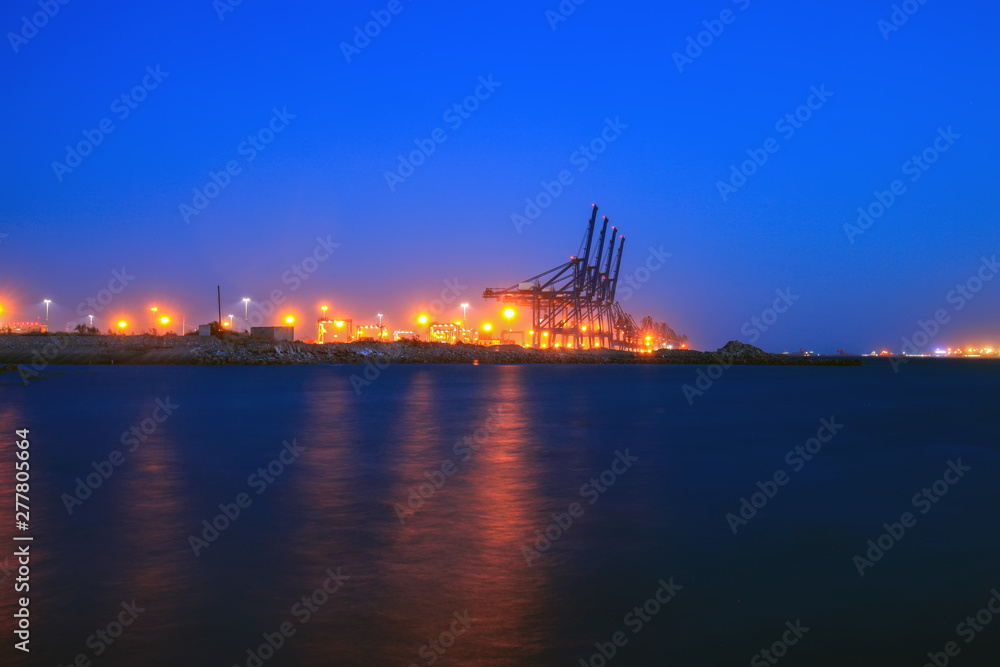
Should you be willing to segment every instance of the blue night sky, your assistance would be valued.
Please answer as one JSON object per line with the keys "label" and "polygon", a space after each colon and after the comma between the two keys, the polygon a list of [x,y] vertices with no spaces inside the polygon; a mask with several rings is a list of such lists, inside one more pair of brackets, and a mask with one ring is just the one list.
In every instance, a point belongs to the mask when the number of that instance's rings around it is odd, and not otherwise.
{"label": "blue night sky", "polygon": [[[965,297],[951,291],[978,275],[993,278],[997,235],[997,11],[992,3],[928,1],[891,32],[892,2],[817,3],[713,0],[681,3],[616,3],[588,0],[557,22],[558,1],[456,3],[356,1],[329,3],[244,1],[234,7],[210,0],[98,4],[72,0],[25,40],[21,18],[40,11],[38,1],[5,2],[2,19],[5,149],[0,210],[0,320],[44,317],[42,299],[50,297],[52,329],[86,321],[77,305],[108,287],[114,270],[134,277],[95,318],[102,331],[120,316],[141,320],[152,302],[192,324],[215,318],[217,284],[221,285],[224,314],[243,312],[241,296],[261,302],[275,289],[287,300],[269,320],[289,311],[310,319],[321,302],[362,324],[382,311],[391,327],[404,328],[457,280],[460,294],[437,318],[455,320],[468,300],[470,321],[498,321],[498,304],[481,299],[483,287],[509,285],[564,262],[577,251],[594,201],[627,238],[621,274],[643,279],[622,305],[638,319],[648,313],[690,336],[694,348],[713,349],[736,337],[771,351],[893,348],[941,309],[948,317],[928,346],[997,343],[1000,279]],[[513,220],[563,171],[572,179],[539,215],[518,230]],[[901,193],[867,229],[849,227],[896,179]],[[182,213],[229,163],[238,171],[195,215]],[[74,168],[66,151],[102,125],[114,127]],[[317,237],[340,245],[303,280],[292,270],[318,250]],[[788,288],[796,299],[764,332],[752,324]],[[401,180],[386,178],[420,142],[435,150]],[[374,13],[392,20],[361,48],[343,52]],[[768,159],[723,196],[719,186],[753,153]],[[676,61],[707,23],[721,33],[685,62]],[[906,165],[952,128],[934,164]],[[656,272],[637,271],[660,246],[670,256]],[[795,125],[777,122],[811,100]],[[470,112],[448,111],[479,92]],[[604,147],[588,159],[580,148]]]}

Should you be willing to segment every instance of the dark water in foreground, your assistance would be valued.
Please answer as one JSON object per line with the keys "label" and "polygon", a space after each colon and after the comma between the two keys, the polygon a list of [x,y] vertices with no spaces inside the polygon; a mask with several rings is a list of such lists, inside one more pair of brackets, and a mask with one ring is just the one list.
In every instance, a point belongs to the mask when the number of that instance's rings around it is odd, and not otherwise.
{"label": "dark water in foreground", "polygon": [[[31,534],[31,660],[13,649],[13,571],[0,584],[0,664],[70,665],[81,653],[95,665],[453,665],[597,665],[595,643],[622,642],[607,665],[772,665],[755,654],[773,646],[780,665],[921,665],[952,640],[960,651],[952,665],[994,665],[1000,652],[1000,616],[959,635],[956,625],[983,609],[1000,583],[998,364],[938,361],[904,365],[897,374],[880,362],[860,368],[731,368],[689,406],[680,387],[696,380],[696,366],[392,366],[357,396],[349,380],[358,367],[62,367],[24,388],[14,373],[0,375],[0,491],[4,500],[1,538]],[[30,428],[31,528],[25,534],[13,530],[14,430]],[[853,559],[906,511],[917,522],[861,577]],[[725,517],[779,470],[791,478],[734,535]],[[61,499],[115,450],[125,459],[70,515]],[[243,492],[250,504],[196,556],[188,539]],[[817,433],[823,418],[844,425],[810,461],[785,456]],[[542,554],[523,551],[574,502],[582,510]],[[120,438],[168,399],[178,407],[143,441]],[[441,485],[401,524],[396,511],[429,476]],[[247,656],[284,625],[292,633],[266,661]],[[912,500],[959,461],[970,470],[938,485],[942,498]],[[302,452],[273,467],[270,482],[254,476],[294,440]],[[615,463],[617,451],[637,459],[589,489],[580,489]],[[672,577],[674,596],[667,604],[649,602]],[[95,632],[117,633],[119,617],[132,623],[108,646]],[[339,569],[343,585],[330,596],[321,587]],[[133,600],[141,611],[118,613]],[[786,621],[809,631],[787,632]]]}

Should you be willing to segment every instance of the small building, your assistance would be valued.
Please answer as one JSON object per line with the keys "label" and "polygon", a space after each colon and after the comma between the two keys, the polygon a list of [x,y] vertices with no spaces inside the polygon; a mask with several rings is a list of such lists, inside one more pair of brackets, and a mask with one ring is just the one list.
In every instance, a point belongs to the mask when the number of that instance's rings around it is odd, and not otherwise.
{"label": "small building", "polygon": [[517,345],[521,347],[525,347],[525,336],[523,331],[500,331],[500,345]]}
{"label": "small building", "polygon": [[324,318],[319,319],[317,325],[317,340],[321,343],[342,343],[349,342],[354,338],[353,331],[353,320],[348,318]]}
{"label": "small building", "polygon": [[294,341],[294,326],[267,326],[265,327],[251,327],[251,337],[255,339],[274,341]]}
{"label": "small building", "polygon": [[47,325],[43,323],[26,321],[27,322],[9,322],[2,326],[0,329],[5,332],[16,333],[47,333]]}
{"label": "small building", "polygon": [[198,336],[212,336],[212,324],[203,324],[198,326]]}
{"label": "small building", "polygon": [[355,339],[359,341],[366,341],[371,342],[384,340],[388,333],[383,326],[375,324],[369,325],[359,325],[355,331]]}
{"label": "small building", "polygon": [[434,323],[430,325],[430,341],[444,342],[453,344],[457,342],[470,343],[474,343],[477,338],[477,334],[474,330],[467,328],[460,322],[453,323]]}

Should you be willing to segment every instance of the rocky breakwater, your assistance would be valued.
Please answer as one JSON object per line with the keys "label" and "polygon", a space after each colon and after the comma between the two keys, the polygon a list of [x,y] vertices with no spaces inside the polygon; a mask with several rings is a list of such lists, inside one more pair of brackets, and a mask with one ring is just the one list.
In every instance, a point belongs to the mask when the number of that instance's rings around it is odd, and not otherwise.
{"label": "rocky breakwater", "polygon": [[527,349],[514,345],[488,347],[462,344],[450,345],[412,341],[376,342],[318,345],[299,342],[273,342],[253,339],[241,334],[227,334],[220,337],[185,336],[130,336],[51,334],[47,335],[0,335],[0,364],[27,365],[39,371],[49,364],[168,364],[235,365],[441,363],[496,364],[540,363],[573,364],[712,364],[745,365],[860,365],[860,360],[840,357],[799,357],[767,353],[753,346],[733,341],[713,353],[687,350],[660,350],[650,353],[638,353],[614,350]]}

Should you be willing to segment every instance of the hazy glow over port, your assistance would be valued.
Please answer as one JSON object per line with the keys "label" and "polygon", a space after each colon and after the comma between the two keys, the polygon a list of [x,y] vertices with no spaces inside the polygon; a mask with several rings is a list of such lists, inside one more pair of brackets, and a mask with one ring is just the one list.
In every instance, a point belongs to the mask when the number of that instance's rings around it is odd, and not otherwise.
{"label": "hazy glow over port", "polygon": [[489,332],[487,331],[491,331],[492,327],[493,326],[489,323],[487,323],[483,325],[483,330]]}
{"label": "hazy glow over port", "polygon": [[508,318],[509,319],[514,317],[515,316],[515,312],[512,308],[508,308],[504,310],[504,317]]}
{"label": "hazy glow over port", "polygon": [[420,315],[417,319],[418,323],[422,325],[427,323],[429,318],[425,315]]}

